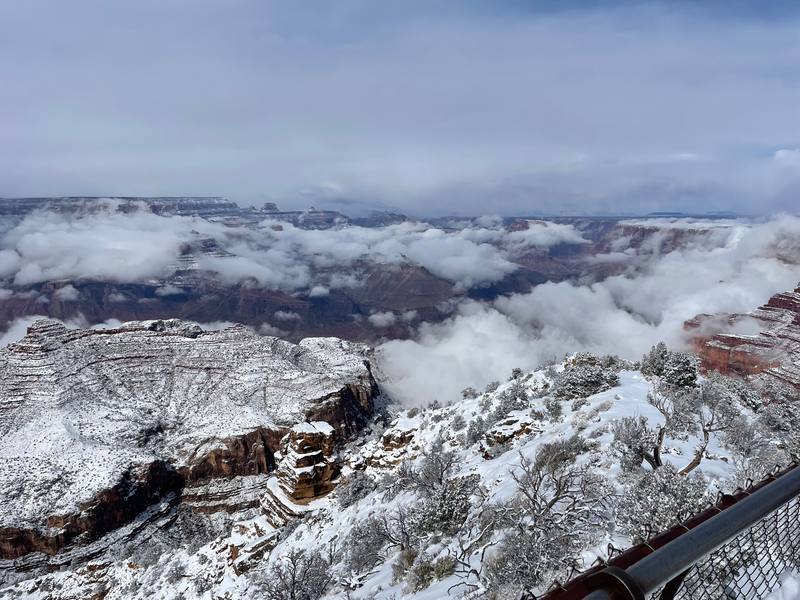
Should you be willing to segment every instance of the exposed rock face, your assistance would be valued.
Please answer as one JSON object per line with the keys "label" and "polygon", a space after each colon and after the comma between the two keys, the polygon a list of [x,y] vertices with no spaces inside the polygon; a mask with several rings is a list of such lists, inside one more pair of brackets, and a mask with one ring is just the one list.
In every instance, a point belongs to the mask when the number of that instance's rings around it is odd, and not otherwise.
{"label": "exposed rock face", "polygon": [[492,426],[484,435],[481,441],[480,446],[485,458],[490,458],[490,448],[501,446],[509,443],[518,437],[530,434],[534,432],[539,433],[545,429],[542,423],[521,411],[515,411]]}
{"label": "exposed rock face", "polygon": [[0,507],[0,558],[16,558],[35,551],[53,554],[73,542],[92,541],[127,522],[155,500],[185,489],[187,503],[203,513],[257,505],[250,496],[236,493],[241,486],[214,486],[215,479],[260,478],[274,470],[282,438],[299,422],[324,418],[332,431],[347,435],[359,428],[372,411],[372,400],[377,391],[364,347],[332,338],[310,338],[296,345],[276,338],[261,337],[240,326],[208,333],[195,324],[179,321],[130,322],[112,330],[69,330],[56,321],[36,321],[24,339],[0,351]]}
{"label": "exposed rock face", "polygon": [[701,315],[686,323],[687,332],[697,331],[693,341],[705,369],[755,378],[776,389],[800,390],[800,287],[791,292],[780,293],[772,297],[767,304],[746,315],[733,315],[719,316]]}
{"label": "exposed rock face", "polygon": [[286,494],[296,502],[307,501],[321,496],[333,490],[333,481],[338,474],[339,469],[334,453],[335,431],[328,423],[320,421],[295,425],[282,441],[282,459],[276,474],[279,484]]}
{"label": "exposed rock face", "polygon": [[334,452],[335,442],[335,429],[322,420],[294,425],[281,441],[280,461],[276,471],[267,484],[266,494],[261,499],[262,508],[267,517],[274,525],[279,526],[305,512],[312,501],[329,493],[335,486],[334,481],[339,474],[340,466]]}

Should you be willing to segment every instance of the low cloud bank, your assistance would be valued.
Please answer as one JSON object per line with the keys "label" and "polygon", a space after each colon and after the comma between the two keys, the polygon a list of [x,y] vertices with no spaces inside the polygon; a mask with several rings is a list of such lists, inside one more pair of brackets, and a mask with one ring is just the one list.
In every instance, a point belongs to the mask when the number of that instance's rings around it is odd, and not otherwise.
{"label": "low cloud bank", "polygon": [[[462,302],[455,315],[439,325],[422,324],[415,339],[382,343],[378,353],[391,395],[409,404],[423,404],[433,400],[450,401],[466,386],[481,387],[490,381],[506,379],[514,367],[529,369],[570,352],[585,351],[637,359],[654,343],[663,340],[675,348],[685,344],[684,322],[700,313],[744,313],[756,308],[778,292],[795,288],[800,280],[800,218],[784,216],[753,225],[725,222],[709,227],[686,245],[670,251],[657,240],[628,255],[631,264],[627,272],[593,283],[548,283],[537,286],[530,293],[498,298],[492,305]],[[753,333],[752,323],[743,322],[744,333]]]}
{"label": "low cloud bank", "polygon": [[[391,265],[410,264],[419,266],[465,290],[496,282],[518,268],[512,259],[518,253],[534,247],[548,247],[561,243],[581,243],[585,241],[573,226],[531,221],[526,230],[509,232],[491,218],[458,230],[443,229],[419,222],[372,228],[348,226],[325,230],[305,230],[283,222],[266,220],[257,227],[233,227],[197,218],[172,216],[166,217],[142,211],[127,214],[114,212],[113,205],[107,212],[78,216],[46,212],[32,214],[0,236],[0,277],[17,286],[62,279],[71,280],[86,278],[120,282],[135,282],[166,277],[175,272],[185,248],[211,238],[222,252],[194,254],[199,268],[215,272],[220,279],[231,284],[245,281],[281,291],[326,295],[330,289],[360,286],[359,265],[364,261]],[[353,269],[345,275],[331,271],[344,268]]]}

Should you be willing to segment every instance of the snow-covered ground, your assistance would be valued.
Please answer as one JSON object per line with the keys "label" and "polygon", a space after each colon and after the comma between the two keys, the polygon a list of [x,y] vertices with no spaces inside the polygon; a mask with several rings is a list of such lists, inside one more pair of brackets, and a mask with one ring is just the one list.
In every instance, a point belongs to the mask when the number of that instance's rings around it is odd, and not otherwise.
{"label": "snow-covered ground", "polygon": [[[664,416],[648,399],[654,383],[636,370],[620,369],[616,386],[584,398],[558,401],[561,414],[554,410],[550,389],[564,365],[519,375],[496,387],[446,406],[399,410],[385,427],[377,425],[341,449],[342,482],[362,471],[375,482],[375,489],[343,508],[339,489],[303,508],[303,520],[277,529],[258,511],[234,516],[223,534],[197,547],[178,544],[148,563],[123,555],[23,581],[0,590],[0,598],[59,599],[79,597],[91,589],[103,589],[107,600],[142,598],[223,600],[264,598],[263,581],[270,578],[293,553],[301,552],[332,556],[331,581],[326,597],[330,600],[431,600],[443,598],[483,598],[485,563],[495,555],[508,531],[501,527],[481,534],[481,520],[492,507],[506,506],[518,493],[517,476],[525,459],[533,461],[546,445],[578,435],[587,442],[575,463],[606,481],[610,498],[620,495],[629,483],[613,445],[612,424],[626,417],[645,417],[652,428],[664,424]],[[404,509],[410,514],[418,511],[424,492],[404,486],[389,494],[406,468],[421,469],[426,460],[426,452],[433,447],[456,458],[449,478],[477,476],[480,493],[457,535],[429,535],[422,550],[430,564],[443,564],[455,557],[456,565],[430,577],[423,588],[411,581],[410,570],[397,568],[404,555],[399,548],[386,547],[372,567],[358,570],[351,568],[346,555],[353,546],[367,541],[357,537],[368,520],[390,518]],[[721,434],[713,433],[697,470],[711,498],[721,489],[731,489],[736,463]],[[583,567],[604,556],[609,543],[619,548],[631,543],[631,537],[613,523],[614,514],[609,514],[609,522],[581,552]],[[663,461],[680,469],[689,462],[701,440],[697,433],[668,437],[663,447]],[[513,392],[524,390],[525,407],[507,413],[472,443],[465,434],[478,417],[486,418]],[[798,588],[788,579],[782,594]],[[779,595],[774,598],[783,600],[796,596]]]}

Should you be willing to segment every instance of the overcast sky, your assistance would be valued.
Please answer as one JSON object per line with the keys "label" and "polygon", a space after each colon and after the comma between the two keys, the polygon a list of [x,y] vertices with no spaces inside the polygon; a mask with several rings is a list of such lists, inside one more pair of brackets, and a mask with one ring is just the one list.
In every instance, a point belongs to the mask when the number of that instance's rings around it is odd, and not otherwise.
{"label": "overcast sky", "polygon": [[343,199],[356,205],[395,207],[413,214],[498,214],[646,212],[656,210],[772,212],[800,207],[800,14],[788,3],[707,2],[701,11],[690,3],[407,1],[271,2],[267,0],[0,0],[0,195],[224,195],[246,204],[274,201],[283,206],[332,205]]}

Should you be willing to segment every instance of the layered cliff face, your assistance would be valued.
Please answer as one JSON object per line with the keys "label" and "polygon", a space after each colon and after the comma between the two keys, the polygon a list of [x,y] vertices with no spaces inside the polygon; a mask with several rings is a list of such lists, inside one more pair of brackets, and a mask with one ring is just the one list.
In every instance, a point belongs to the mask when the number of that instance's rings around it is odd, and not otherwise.
{"label": "layered cliff face", "polygon": [[800,286],[795,291],[776,294],[765,305],[746,315],[701,315],[686,323],[686,330],[694,334],[693,341],[704,369],[747,376],[760,382],[769,395],[800,392]]}
{"label": "layered cliff face", "polygon": [[[358,430],[372,412],[372,402],[377,390],[363,346],[331,338],[310,338],[295,344],[275,338],[258,336],[242,326],[206,333],[198,325],[180,321],[131,322],[110,330],[69,330],[56,321],[34,322],[25,338],[0,352],[0,559],[14,559],[32,552],[54,554],[74,543],[90,542],[128,522],[156,500],[182,495],[205,513],[258,504],[249,498],[225,500],[248,486],[258,492],[258,479],[273,471],[282,440],[296,423],[323,420],[343,436]],[[214,486],[215,479],[231,483]]]}

